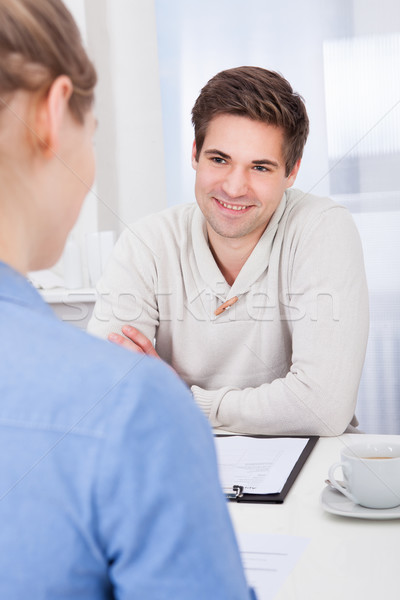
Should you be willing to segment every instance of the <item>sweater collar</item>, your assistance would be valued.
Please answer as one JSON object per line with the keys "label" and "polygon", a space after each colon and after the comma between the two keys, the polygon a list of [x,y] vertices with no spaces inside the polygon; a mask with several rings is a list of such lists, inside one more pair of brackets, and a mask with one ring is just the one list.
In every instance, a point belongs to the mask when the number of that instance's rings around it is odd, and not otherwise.
{"label": "sweater collar", "polygon": [[237,296],[246,293],[258,278],[265,272],[268,267],[274,239],[280,221],[284,213],[287,201],[285,193],[263,234],[241,270],[232,287],[229,286],[216,263],[209,247],[205,220],[199,208],[195,208],[192,224],[192,237],[194,253],[199,273],[206,286],[220,299],[224,301],[227,297]]}

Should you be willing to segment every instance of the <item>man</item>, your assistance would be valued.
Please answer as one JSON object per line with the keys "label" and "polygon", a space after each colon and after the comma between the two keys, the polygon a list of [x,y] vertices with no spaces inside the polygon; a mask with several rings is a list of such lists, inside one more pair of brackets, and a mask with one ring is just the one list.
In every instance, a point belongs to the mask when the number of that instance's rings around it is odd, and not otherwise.
{"label": "man", "polygon": [[366,346],[368,329],[368,299],[360,239],[348,211],[329,200],[290,189],[296,178],[308,132],[308,119],[303,101],[281,75],[256,67],[241,67],[219,73],[204,86],[192,111],[195,134],[191,160],[196,173],[196,204],[179,206],[142,220],[123,233],[98,287],[100,297],[88,329],[123,346],[160,357],[173,367],[190,386],[192,394],[213,426],[244,433],[337,435],[357,424],[354,413]]}

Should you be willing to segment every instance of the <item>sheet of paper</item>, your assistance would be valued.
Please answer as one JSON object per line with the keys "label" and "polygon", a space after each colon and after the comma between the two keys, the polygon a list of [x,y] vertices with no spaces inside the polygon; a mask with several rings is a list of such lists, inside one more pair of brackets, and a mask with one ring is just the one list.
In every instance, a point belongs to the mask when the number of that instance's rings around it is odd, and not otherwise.
{"label": "sheet of paper", "polygon": [[309,542],[308,538],[297,537],[284,535],[244,534],[238,534],[237,538],[248,583],[256,592],[257,600],[272,600],[293,569]]}
{"label": "sheet of paper", "polygon": [[301,453],[307,444],[308,438],[255,438],[243,436],[224,436],[215,438],[220,478],[224,492],[231,491],[233,485],[243,486],[243,491],[247,493],[262,494],[279,493],[282,489]]}

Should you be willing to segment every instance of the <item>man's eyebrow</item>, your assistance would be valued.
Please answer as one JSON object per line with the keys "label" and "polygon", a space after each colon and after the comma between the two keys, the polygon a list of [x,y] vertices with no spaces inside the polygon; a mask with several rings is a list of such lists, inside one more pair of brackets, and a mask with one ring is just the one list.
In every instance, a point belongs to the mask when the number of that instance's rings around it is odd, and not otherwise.
{"label": "man's eyebrow", "polygon": [[266,165],[277,168],[279,167],[279,163],[275,161],[268,159],[263,159],[261,160],[256,160],[252,161],[252,164],[257,165]]}
{"label": "man's eyebrow", "polygon": [[230,161],[231,157],[225,153],[217,149],[210,149],[205,151],[204,153],[207,155],[213,155],[217,154],[218,155],[222,158],[223,158]]}
{"label": "man's eyebrow", "polygon": [[[277,168],[279,167],[279,163],[275,161],[268,159],[261,159],[259,160],[253,160],[251,164],[256,165],[262,166],[265,165]],[[229,160],[231,160],[231,156],[217,149],[209,149],[204,151],[204,154],[209,155],[217,155],[224,159]]]}

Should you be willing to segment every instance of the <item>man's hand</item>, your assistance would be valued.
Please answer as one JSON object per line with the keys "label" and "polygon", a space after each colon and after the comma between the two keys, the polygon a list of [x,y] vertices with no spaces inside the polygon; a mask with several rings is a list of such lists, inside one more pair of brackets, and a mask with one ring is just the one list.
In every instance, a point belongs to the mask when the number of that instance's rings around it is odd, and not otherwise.
{"label": "man's hand", "polygon": [[109,333],[108,340],[121,346],[129,350],[134,351],[158,358],[160,358],[149,339],[137,329],[129,325],[126,325],[121,328],[124,336],[116,333]]}

